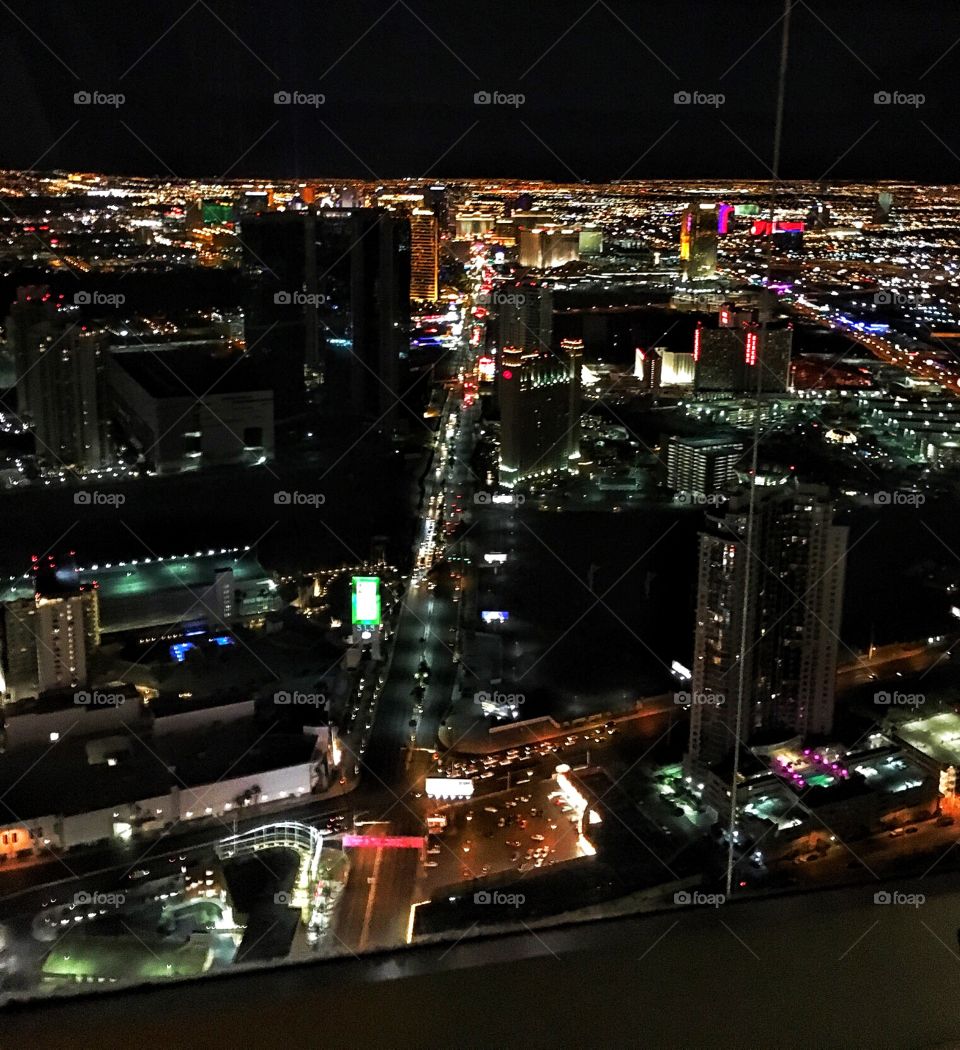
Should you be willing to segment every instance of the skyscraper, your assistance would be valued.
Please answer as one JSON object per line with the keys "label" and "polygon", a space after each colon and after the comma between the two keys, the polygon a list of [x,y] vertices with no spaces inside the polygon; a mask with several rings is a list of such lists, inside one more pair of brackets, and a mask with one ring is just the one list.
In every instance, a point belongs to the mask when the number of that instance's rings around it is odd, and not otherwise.
{"label": "skyscraper", "polygon": [[410,284],[410,228],[407,218],[379,209],[307,209],[299,211],[265,213],[243,219],[241,234],[249,282],[245,324],[247,351],[262,364],[273,391],[277,419],[289,418],[304,409],[305,369],[322,380],[321,399],[325,418],[378,422],[387,430],[396,404],[400,355],[407,349]]}
{"label": "skyscraper", "polygon": [[730,307],[722,307],[715,326],[698,325],[695,331],[693,353],[695,365],[694,387],[695,393],[784,393],[788,387],[793,331],[792,326],[785,321],[769,322],[764,331],[757,311],[735,310]]}
{"label": "skyscraper", "polygon": [[847,527],[835,525],[826,488],[803,486],[756,496],[753,531],[749,527],[746,495],[723,515],[710,517],[700,540],[689,754],[693,766],[722,760],[734,747],[739,698],[741,741],[748,743],[757,731],[766,730],[791,735],[829,732],[832,727],[836,668],[846,559]]}
{"label": "skyscraper", "polygon": [[716,203],[696,203],[688,206],[681,214],[680,245],[681,279],[684,283],[697,280],[708,280],[716,277],[717,263],[718,209]]}
{"label": "skyscraper", "polygon": [[411,243],[411,264],[410,297],[414,300],[424,302],[434,302],[438,296],[438,274],[439,266],[438,223],[433,211],[415,207],[410,213]]}
{"label": "skyscraper", "polygon": [[510,284],[502,285],[492,297],[497,310],[495,326],[498,348],[508,347],[530,354],[549,351],[552,342],[553,324],[553,299],[551,291],[534,280],[523,280]]}
{"label": "skyscraper", "polygon": [[532,280],[510,286],[511,292],[499,295],[503,303],[498,316],[499,341],[497,390],[501,416],[500,483],[509,488],[526,480],[569,469],[570,460],[578,455],[583,344],[581,340],[564,340],[559,354],[552,350],[552,293]]}
{"label": "skyscraper", "polygon": [[88,658],[100,643],[99,601],[96,587],[81,586],[78,581],[75,564],[72,560],[64,567],[55,567],[51,556],[44,565],[34,558],[35,594],[28,598],[20,598],[5,604],[3,617],[4,639],[3,653],[4,689],[11,699],[17,700],[55,690],[84,687],[88,680]]}
{"label": "skyscraper", "polygon": [[77,308],[58,306],[46,287],[20,287],[7,322],[8,343],[12,349],[16,373],[18,412],[33,427],[37,457],[53,470],[66,466],[82,470],[98,469],[103,466],[104,454],[98,399],[98,363],[100,344],[98,335],[81,329]]}

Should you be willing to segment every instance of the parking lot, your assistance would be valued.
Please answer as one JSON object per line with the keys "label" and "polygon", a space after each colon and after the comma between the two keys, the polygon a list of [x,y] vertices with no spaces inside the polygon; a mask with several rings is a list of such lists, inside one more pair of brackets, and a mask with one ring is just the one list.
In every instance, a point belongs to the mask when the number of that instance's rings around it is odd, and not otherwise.
{"label": "parking lot", "polygon": [[437,808],[448,817],[448,824],[442,833],[431,837],[422,867],[425,896],[444,886],[509,870],[527,872],[579,857],[577,829],[570,819],[575,814],[560,800],[556,783],[549,779],[473,799],[469,802]]}

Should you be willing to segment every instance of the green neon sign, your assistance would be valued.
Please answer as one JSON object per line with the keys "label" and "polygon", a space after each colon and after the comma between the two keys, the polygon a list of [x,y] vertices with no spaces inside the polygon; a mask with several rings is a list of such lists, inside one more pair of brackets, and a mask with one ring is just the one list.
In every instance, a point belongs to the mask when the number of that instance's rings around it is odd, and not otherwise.
{"label": "green neon sign", "polygon": [[356,626],[378,626],[381,620],[380,577],[366,577],[354,576],[352,580],[352,623]]}

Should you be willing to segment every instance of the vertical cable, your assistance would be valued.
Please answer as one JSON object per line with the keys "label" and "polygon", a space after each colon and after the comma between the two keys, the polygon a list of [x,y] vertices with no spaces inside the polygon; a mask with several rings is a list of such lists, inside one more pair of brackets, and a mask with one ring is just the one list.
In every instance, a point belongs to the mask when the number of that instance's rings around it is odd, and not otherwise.
{"label": "vertical cable", "polygon": [[743,555],[743,598],[741,604],[741,628],[733,761],[731,780],[726,881],[726,898],[731,898],[733,891],[738,780],[741,740],[744,718],[745,667],[748,648],[748,624],[751,620],[751,564],[755,527],[756,496],[761,410],[762,381],[770,313],[770,285],[774,223],[776,210],[789,38],[790,17],[793,0],[784,0],[771,172],[773,179],[766,249],[766,278],[760,301],[760,317],[761,327],[758,340],[757,381],[754,405],[754,422],[746,537],[736,557]]}

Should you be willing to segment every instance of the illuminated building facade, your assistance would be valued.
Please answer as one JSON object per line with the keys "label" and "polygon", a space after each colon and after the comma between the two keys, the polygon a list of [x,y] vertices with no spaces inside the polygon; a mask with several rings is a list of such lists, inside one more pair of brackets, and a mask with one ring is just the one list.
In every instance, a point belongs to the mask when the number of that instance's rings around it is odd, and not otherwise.
{"label": "illuminated building facade", "polygon": [[793,329],[788,323],[780,321],[767,324],[765,333],[755,311],[741,311],[725,305],[720,311],[716,326],[698,325],[694,335],[694,389],[696,393],[785,393],[789,382]]}
{"label": "illuminated building facade", "polygon": [[32,423],[38,458],[53,470],[68,466],[81,470],[95,470],[104,466],[104,444],[101,431],[98,395],[99,336],[83,330],[77,308],[58,307],[47,288],[30,286],[19,288],[7,322],[8,342],[12,349],[16,374],[18,412]]}
{"label": "illuminated building facade", "polygon": [[745,743],[760,729],[782,731],[785,736],[828,732],[832,729],[836,667],[846,559],[847,527],[834,525],[827,490],[813,486],[757,495],[753,530],[748,551],[747,497],[732,505],[725,515],[711,516],[700,538],[697,608],[691,691],[689,758],[693,768],[721,760],[734,748],[739,690],[743,682],[740,736]]}
{"label": "illuminated building facade", "polygon": [[6,692],[12,701],[38,695],[54,690],[83,688],[87,682],[88,657],[99,643],[98,595],[95,588],[85,588],[74,593],[55,596],[40,595],[6,603],[4,610]]}
{"label": "illuminated building facade", "polygon": [[668,487],[676,491],[706,496],[716,493],[735,477],[735,466],[745,450],[742,443],[713,437],[695,437],[671,436],[668,441],[667,454]]}
{"label": "illuminated building facade", "polygon": [[681,281],[685,283],[698,280],[712,280],[716,275],[717,268],[718,206],[714,203],[696,203],[687,207],[681,214],[680,247]]}
{"label": "illuminated building facade", "polygon": [[410,214],[411,244],[411,264],[410,297],[414,300],[424,302],[434,302],[438,296],[438,266],[439,262],[438,241],[438,222],[432,211],[415,207]]}
{"label": "illuminated building facade", "polygon": [[557,228],[533,228],[519,231],[519,261],[521,266],[543,269],[547,269],[559,266],[571,261],[577,261],[580,256],[580,235],[577,231]]}
{"label": "illuminated building facade", "polygon": [[552,328],[552,293],[534,282],[516,282],[499,314],[499,361],[497,390],[501,416],[500,483],[508,489],[523,481],[569,469],[570,460],[578,455],[583,344],[581,340],[564,340],[559,354],[551,350]]}

